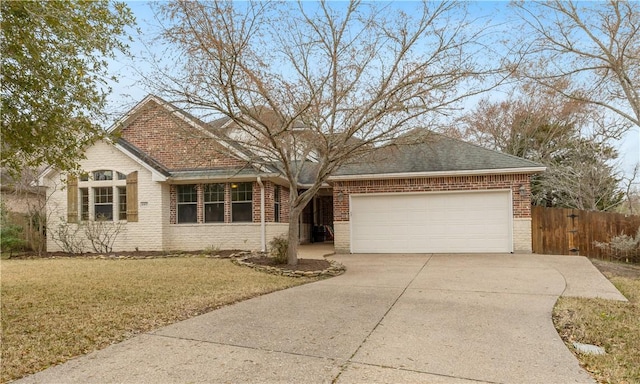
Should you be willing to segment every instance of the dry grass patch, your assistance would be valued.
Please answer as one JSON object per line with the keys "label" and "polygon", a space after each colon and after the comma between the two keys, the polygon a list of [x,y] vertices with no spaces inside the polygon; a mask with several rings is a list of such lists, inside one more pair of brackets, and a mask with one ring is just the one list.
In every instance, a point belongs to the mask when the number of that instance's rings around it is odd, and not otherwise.
{"label": "dry grass patch", "polygon": [[600,299],[560,298],[554,309],[553,319],[558,332],[570,349],[575,352],[572,342],[580,342],[604,347],[607,353],[603,355],[577,355],[582,366],[587,370],[601,383],[640,383],[640,265],[622,268],[602,262],[593,262],[629,300],[629,303]]}
{"label": "dry grass patch", "polygon": [[123,340],[133,335],[197,315],[228,304],[263,294],[316,280],[312,279],[297,279],[266,274],[234,265],[228,260],[201,258],[170,258],[164,259],[127,260],[53,259],[25,260],[4,260],[0,263],[2,304],[2,366],[1,381],[6,382],[44,369],[72,358]]}

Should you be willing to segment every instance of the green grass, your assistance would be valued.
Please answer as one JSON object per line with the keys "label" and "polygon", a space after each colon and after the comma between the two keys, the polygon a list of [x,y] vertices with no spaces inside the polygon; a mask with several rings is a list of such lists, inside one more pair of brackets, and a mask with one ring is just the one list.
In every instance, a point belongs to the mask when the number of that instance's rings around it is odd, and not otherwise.
{"label": "green grass", "polygon": [[203,313],[225,305],[274,291],[313,281],[314,279],[297,279],[266,274],[234,265],[228,260],[204,258],[176,258],[133,260],[104,260],[73,258],[67,259],[5,260],[0,264],[1,280],[2,366],[0,380],[6,382],[46,368],[141,333]]}
{"label": "green grass", "polygon": [[[601,383],[640,383],[640,277],[616,276],[614,271],[604,273],[629,301],[628,303],[601,299],[560,298],[555,306],[553,317],[556,328],[568,347],[575,353],[572,343],[577,342],[597,345],[605,348],[607,353],[603,355],[576,355],[582,366],[591,373],[593,377]],[[640,265],[638,269],[640,275]]]}

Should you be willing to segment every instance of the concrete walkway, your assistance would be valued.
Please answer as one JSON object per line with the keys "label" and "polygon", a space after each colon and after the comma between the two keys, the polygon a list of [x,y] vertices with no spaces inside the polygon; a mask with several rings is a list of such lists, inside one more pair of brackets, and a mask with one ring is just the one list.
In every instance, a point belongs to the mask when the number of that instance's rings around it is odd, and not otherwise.
{"label": "concrete walkway", "polygon": [[331,257],[347,265],[347,273],[338,277],[255,298],[145,334],[23,379],[21,383],[183,383],[187,382],[238,383],[244,382],[287,383],[594,383],[558,336],[551,321],[551,312],[556,299],[562,294],[625,300],[618,291],[584,257],[525,255],[342,255]]}

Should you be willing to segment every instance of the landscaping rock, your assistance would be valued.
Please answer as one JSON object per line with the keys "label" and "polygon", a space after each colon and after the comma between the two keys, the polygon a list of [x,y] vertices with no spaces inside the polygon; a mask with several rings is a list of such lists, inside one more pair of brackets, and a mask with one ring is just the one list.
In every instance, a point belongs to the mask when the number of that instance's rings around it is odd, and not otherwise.
{"label": "landscaping rock", "polygon": [[323,270],[311,271],[292,270],[270,265],[264,265],[252,263],[250,260],[257,258],[262,258],[266,257],[266,254],[262,252],[244,252],[246,256],[240,257],[232,258],[232,262],[237,265],[249,267],[262,272],[290,277],[317,277],[322,276],[333,277],[344,273],[345,267],[341,264],[332,260],[326,260],[330,265],[330,267]]}
{"label": "landscaping rock", "polygon": [[581,354],[590,355],[602,355],[606,354],[606,352],[604,348],[595,345],[589,344],[585,344],[577,342],[574,342],[573,345],[577,352]]}

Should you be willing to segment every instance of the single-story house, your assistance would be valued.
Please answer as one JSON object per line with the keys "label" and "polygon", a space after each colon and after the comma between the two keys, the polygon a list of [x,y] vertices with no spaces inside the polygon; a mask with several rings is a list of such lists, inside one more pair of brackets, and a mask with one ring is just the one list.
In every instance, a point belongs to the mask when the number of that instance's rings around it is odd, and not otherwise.
{"label": "single-story house", "polygon": [[[111,128],[117,138],[101,141],[87,148],[80,176],[66,175],[52,168],[42,174],[41,182],[51,190],[48,202],[50,234],[59,223],[72,226],[99,218],[124,224],[114,245],[114,251],[135,250],[262,249],[272,237],[287,233],[289,218],[289,184],[275,162],[254,161],[257,155],[230,138],[227,119],[220,119],[208,124],[150,94]],[[363,158],[342,167],[332,175],[305,209],[300,220],[300,242],[333,240],[337,252],[398,253],[531,252],[530,176],[545,169],[539,164],[430,132],[425,138],[407,144],[374,148]],[[59,244],[49,235],[48,251],[60,250]],[[299,180],[302,188],[314,180]]]}

